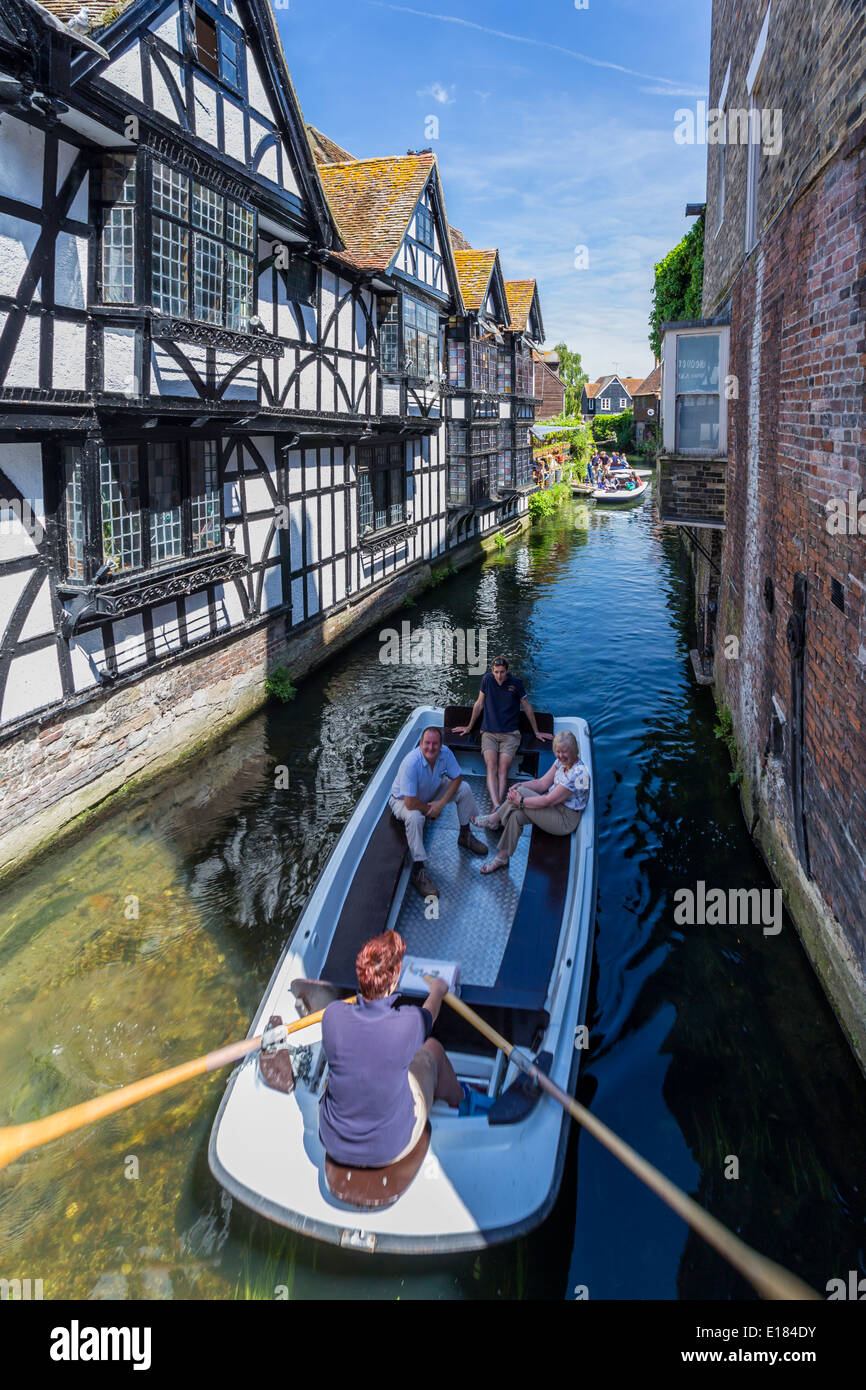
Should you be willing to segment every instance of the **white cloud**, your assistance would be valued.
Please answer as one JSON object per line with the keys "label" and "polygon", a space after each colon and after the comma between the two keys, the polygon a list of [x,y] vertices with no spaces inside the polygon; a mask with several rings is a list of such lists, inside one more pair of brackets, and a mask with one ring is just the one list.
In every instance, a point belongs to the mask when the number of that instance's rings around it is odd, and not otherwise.
{"label": "white cloud", "polygon": [[418,91],[418,96],[431,96],[437,103],[445,105],[453,104],[456,99],[453,94],[455,89],[453,83],[449,89],[438,81],[434,81],[429,87]]}

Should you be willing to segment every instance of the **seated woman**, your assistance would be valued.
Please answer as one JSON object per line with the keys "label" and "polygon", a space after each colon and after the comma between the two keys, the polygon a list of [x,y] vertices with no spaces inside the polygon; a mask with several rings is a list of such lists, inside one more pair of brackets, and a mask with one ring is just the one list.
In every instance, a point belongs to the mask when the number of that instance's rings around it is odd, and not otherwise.
{"label": "seated woman", "polygon": [[359,1167],[384,1167],[408,1155],[419,1142],[435,1098],[441,1098],[457,1109],[469,1089],[460,1084],[441,1044],[429,1036],[448,987],[442,980],[435,980],[423,1005],[394,1005],[406,943],[395,931],[389,930],[365,943],[355,960],[359,991],[356,1005],[337,1000],[326,1007],[322,1021],[322,1044],[329,1066],[328,1085],[319,1107],[319,1136],[328,1155],[337,1163]]}
{"label": "seated woman", "polygon": [[568,835],[577,829],[582,813],[589,801],[590,787],[589,771],[580,758],[577,740],[571,732],[559,732],[554,736],[553,746],[556,762],[541,778],[520,783],[511,787],[504,802],[489,816],[476,819],[476,825],[492,830],[501,825],[503,832],[498,845],[496,855],[482,866],[481,873],[488,874],[506,866],[515,849],[524,825],[531,823],[555,835]]}

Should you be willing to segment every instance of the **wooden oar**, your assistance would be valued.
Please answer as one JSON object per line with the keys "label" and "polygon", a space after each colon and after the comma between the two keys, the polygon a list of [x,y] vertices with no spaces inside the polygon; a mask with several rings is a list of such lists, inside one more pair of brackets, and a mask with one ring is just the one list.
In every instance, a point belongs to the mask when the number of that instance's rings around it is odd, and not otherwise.
{"label": "wooden oar", "polygon": [[[597,1118],[546,1076],[521,1052],[450,991],[445,996],[445,1001],[480,1032],[551,1096],[628,1168],[648,1186],[747,1279],[764,1298],[779,1300],[821,1300],[820,1295],[796,1276],[750,1247],[679,1188]],[[432,977],[424,976],[431,984]]]}
{"label": "wooden oar", "polygon": [[[266,1031],[260,1035],[230,1044],[197,1058],[36,1121],[0,1129],[0,1170],[25,1153],[29,1151],[199,1075],[212,1072],[239,1060],[260,1048],[264,1041],[277,1040],[320,1022],[324,1013],[322,1009],[284,1027]],[[354,995],[347,1003],[356,1002]]]}

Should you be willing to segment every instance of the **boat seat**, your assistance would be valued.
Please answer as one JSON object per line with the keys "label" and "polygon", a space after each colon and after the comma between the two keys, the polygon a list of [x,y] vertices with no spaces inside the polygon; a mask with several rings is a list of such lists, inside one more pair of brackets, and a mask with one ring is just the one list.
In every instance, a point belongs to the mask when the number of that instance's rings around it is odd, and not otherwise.
{"label": "boat seat", "polygon": [[428,1120],[420,1139],[413,1150],[400,1160],[385,1167],[375,1168],[351,1167],[339,1164],[326,1154],[324,1174],[326,1186],[334,1198],[359,1210],[383,1209],[393,1205],[408,1188],[416,1176],[426,1156],[431,1140],[431,1126]]}
{"label": "boat seat", "polygon": [[[480,727],[476,727],[470,735],[456,735],[453,731],[454,727],[467,725],[472,715],[472,706],[446,706],[444,712],[444,743],[452,749],[464,748],[476,750],[480,748],[481,736]],[[533,777],[538,774],[538,753],[544,751],[550,752],[551,744],[537,739],[526,715],[521,708],[519,719],[519,725],[522,737],[518,753],[521,771]],[[534,711],[539,732],[554,733],[554,717],[549,712]]]}
{"label": "boat seat", "polygon": [[408,851],[405,829],[386,806],[373,832],[354,875],[336,926],[327,958],[322,969],[322,978],[339,988],[356,988],[355,961],[360,950],[368,940],[384,931]]}

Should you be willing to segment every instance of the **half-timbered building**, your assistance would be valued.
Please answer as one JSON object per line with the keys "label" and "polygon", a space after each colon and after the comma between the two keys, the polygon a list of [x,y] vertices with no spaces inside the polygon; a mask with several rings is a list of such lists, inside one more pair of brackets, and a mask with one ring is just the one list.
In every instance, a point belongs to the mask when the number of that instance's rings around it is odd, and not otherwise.
{"label": "half-timbered building", "polygon": [[[65,823],[55,804],[66,798],[77,812],[99,797],[86,789],[105,775],[119,786],[129,748],[147,741],[155,769],[163,724],[183,709],[165,754],[244,714],[260,700],[267,667],[286,658],[308,668],[325,647],[401,600],[399,585],[459,541],[526,511],[527,476],[513,438],[516,416],[525,340],[542,332],[536,295],[530,324],[513,330],[499,265],[470,311],[464,305],[437,163],[430,151],[361,161],[303,122],[268,0],[93,0],[80,15],[77,0],[5,0],[0,29],[0,746],[0,844],[23,817],[45,812],[48,830]],[[451,528],[443,397],[468,428],[485,419],[475,395],[493,420],[483,489],[465,497],[462,534]],[[443,335],[464,327],[469,371],[462,391],[442,376]],[[53,739],[58,739],[55,781],[34,777]],[[506,352],[504,369],[486,345],[489,333]],[[105,728],[135,729],[103,748]]]}

